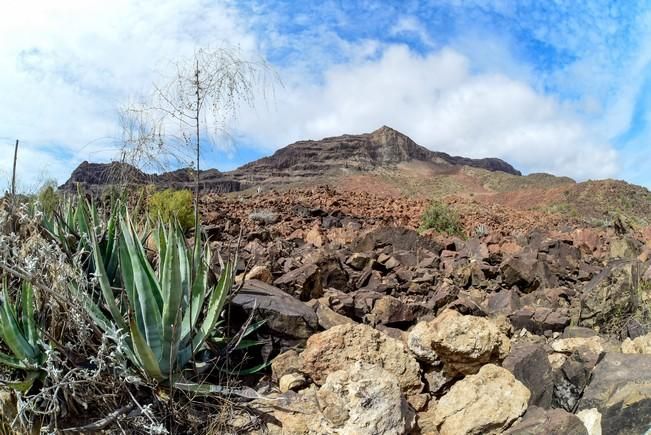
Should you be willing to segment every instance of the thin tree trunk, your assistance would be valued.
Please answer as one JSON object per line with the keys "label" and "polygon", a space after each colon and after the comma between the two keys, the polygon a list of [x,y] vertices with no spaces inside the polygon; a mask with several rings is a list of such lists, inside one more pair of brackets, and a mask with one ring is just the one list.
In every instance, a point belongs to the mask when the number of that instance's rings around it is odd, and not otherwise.
{"label": "thin tree trunk", "polygon": [[16,177],[17,155],[19,143],[18,138],[15,143],[14,157],[13,162],[12,180],[11,187],[11,213],[12,231],[16,231],[15,225],[16,219],[15,220],[16,198]]}
{"label": "thin tree trunk", "polygon": [[196,97],[196,111],[195,115],[196,139],[196,163],[195,186],[195,226],[199,221],[199,182],[200,160],[200,107],[201,99],[200,101],[199,63],[197,58],[195,66],[195,75]]}

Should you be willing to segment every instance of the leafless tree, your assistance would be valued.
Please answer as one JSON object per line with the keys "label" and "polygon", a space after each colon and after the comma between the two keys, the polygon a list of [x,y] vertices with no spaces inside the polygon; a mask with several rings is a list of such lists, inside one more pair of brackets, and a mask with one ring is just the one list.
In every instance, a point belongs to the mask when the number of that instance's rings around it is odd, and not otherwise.
{"label": "leafless tree", "polygon": [[224,137],[229,123],[234,119],[241,104],[253,105],[256,89],[266,90],[267,84],[257,87],[262,82],[266,82],[271,70],[263,60],[245,60],[240,51],[233,48],[201,48],[196,50],[191,57],[176,62],[174,76],[169,80],[155,85],[152,104],[131,105],[122,112],[123,144],[122,159],[129,162],[139,161],[158,162],[161,156],[172,156],[178,160],[184,150],[193,153],[195,204],[195,220],[199,220],[199,205],[201,154],[204,145],[214,144],[219,137]]}

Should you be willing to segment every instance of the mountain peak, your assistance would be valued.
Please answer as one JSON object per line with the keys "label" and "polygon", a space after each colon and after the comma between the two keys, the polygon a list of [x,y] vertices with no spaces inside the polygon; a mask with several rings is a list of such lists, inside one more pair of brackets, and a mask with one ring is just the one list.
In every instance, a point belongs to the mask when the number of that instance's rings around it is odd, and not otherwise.
{"label": "mountain peak", "polygon": [[398,140],[402,142],[406,140],[411,141],[406,135],[388,126],[384,125],[383,126],[368,134],[373,140],[380,142],[385,142]]}

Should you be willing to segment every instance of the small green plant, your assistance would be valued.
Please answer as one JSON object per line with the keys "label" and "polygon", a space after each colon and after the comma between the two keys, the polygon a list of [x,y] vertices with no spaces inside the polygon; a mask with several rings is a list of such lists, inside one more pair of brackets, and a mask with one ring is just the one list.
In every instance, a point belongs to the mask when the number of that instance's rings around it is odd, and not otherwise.
{"label": "small green plant", "polygon": [[57,191],[57,187],[55,181],[48,181],[39,190],[37,199],[40,205],[41,210],[45,213],[51,215],[58,209],[61,199],[60,195]]}
{"label": "small green plant", "polygon": [[421,217],[421,224],[419,228],[420,231],[424,231],[432,229],[438,232],[450,235],[463,236],[463,228],[456,213],[445,204],[439,201],[432,201],[430,205],[425,211]]}
{"label": "small green plant", "polygon": [[179,190],[168,189],[151,194],[148,201],[149,213],[150,217],[155,221],[159,219],[168,224],[177,220],[185,232],[194,226],[193,198],[191,190]]}

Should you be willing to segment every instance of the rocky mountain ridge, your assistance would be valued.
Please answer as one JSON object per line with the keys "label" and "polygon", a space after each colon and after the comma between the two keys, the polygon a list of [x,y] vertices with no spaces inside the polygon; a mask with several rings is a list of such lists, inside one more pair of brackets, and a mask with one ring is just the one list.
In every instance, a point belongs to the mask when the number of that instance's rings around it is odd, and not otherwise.
{"label": "rocky mountain ridge", "polygon": [[[334,176],[356,172],[368,172],[380,168],[393,168],[398,164],[413,161],[425,162],[445,170],[467,166],[519,176],[522,174],[505,161],[495,158],[472,159],[429,150],[417,144],[407,136],[389,127],[384,126],[372,133],[331,137],[320,140],[299,141],[278,150],[273,155],[248,163],[233,171],[223,173],[213,168],[200,173],[203,193],[238,191],[252,185],[279,182],[290,182],[325,176]],[[62,189],[73,189],[78,182],[92,189],[125,181],[135,184],[155,184],[161,187],[185,187],[193,183],[191,170],[184,169],[158,174],[147,174],[126,163],[113,162],[107,164],[83,162],[63,185]]]}

